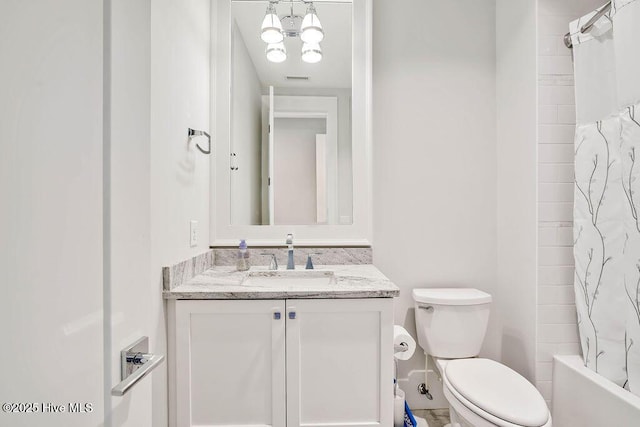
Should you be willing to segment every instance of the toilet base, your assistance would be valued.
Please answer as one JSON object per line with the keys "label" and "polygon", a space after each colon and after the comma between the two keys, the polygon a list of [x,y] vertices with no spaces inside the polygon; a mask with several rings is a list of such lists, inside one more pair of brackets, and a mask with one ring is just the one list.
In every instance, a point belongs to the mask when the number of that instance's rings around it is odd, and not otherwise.
{"label": "toilet base", "polygon": [[429,425],[426,419],[419,417],[415,416],[417,417],[414,417],[417,423],[417,427],[429,427]]}

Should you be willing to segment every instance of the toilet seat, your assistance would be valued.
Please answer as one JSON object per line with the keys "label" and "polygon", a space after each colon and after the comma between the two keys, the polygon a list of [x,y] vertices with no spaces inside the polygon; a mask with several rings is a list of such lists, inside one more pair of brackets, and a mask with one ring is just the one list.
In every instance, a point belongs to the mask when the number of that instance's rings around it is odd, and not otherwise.
{"label": "toilet seat", "polygon": [[550,415],[544,399],[531,383],[511,369],[497,362],[487,359],[477,359],[457,359],[448,361],[444,369],[445,395],[448,391],[451,396],[467,409],[474,413],[484,420],[502,427],[539,427],[551,425]]}

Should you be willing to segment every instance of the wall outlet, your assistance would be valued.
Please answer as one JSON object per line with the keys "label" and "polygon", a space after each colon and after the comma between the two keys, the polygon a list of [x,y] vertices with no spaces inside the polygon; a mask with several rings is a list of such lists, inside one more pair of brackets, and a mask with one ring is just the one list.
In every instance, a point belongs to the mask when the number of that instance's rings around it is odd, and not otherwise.
{"label": "wall outlet", "polygon": [[190,246],[195,248],[198,244],[198,221],[192,220],[190,222]]}

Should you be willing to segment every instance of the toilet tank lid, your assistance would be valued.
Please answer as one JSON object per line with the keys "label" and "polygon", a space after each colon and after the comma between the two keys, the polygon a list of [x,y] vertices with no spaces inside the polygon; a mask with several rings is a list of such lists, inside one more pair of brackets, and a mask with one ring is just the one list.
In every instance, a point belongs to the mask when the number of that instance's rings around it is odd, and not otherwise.
{"label": "toilet tank lid", "polygon": [[471,305],[486,304],[492,301],[491,295],[478,289],[468,288],[424,288],[420,289],[413,289],[413,297],[415,302],[439,305]]}

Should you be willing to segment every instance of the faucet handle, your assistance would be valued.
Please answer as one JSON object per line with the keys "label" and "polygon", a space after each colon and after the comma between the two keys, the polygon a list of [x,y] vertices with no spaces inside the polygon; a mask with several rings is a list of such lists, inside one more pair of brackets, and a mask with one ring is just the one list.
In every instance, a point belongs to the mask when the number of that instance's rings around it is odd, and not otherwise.
{"label": "faucet handle", "polygon": [[321,255],[324,253],[322,252],[310,252],[312,253],[308,253],[308,256],[306,265],[305,269],[309,270],[310,269],[314,269],[314,266],[312,260],[312,255]]}
{"label": "faucet handle", "polygon": [[278,265],[276,257],[276,255],[272,253],[263,253],[259,255],[267,256],[271,256],[271,260],[269,266],[269,270],[276,270],[278,269]]}

